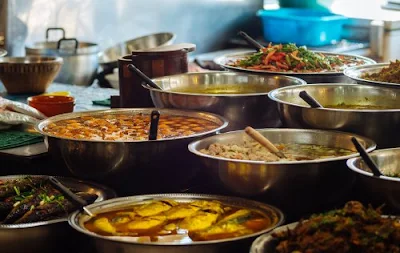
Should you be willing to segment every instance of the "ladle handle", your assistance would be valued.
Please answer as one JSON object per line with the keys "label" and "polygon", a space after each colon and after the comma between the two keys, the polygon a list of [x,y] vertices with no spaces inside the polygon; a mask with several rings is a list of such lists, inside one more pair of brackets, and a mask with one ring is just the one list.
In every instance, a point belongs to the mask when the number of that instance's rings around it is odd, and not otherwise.
{"label": "ladle handle", "polygon": [[315,99],[305,91],[301,91],[299,94],[300,98],[301,98],[308,104],[313,108],[323,108],[323,106]]}
{"label": "ladle handle", "polygon": [[364,148],[355,137],[352,137],[351,140],[353,143],[355,147],[360,154],[363,159],[368,166],[371,170],[374,175],[378,177],[382,175],[382,174],[379,169],[375,163]]}
{"label": "ladle handle", "polygon": [[251,37],[246,33],[242,31],[238,32],[238,34],[239,35],[245,39],[247,43],[255,48],[255,49],[259,50],[264,48],[264,46],[259,43],[254,39]]}
{"label": "ladle handle", "polygon": [[84,207],[84,206],[88,205],[87,201],[81,198],[75,194],[66,187],[54,177],[51,176],[48,178],[51,184],[58,190],[67,198],[71,201],[76,204],[80,207]]}
{"label": "ladle handle", "polygon": [[149,140],[155,140],[157,139],[158,127],[159,120],[160,116],[160,112],[156,110],[153,110],[151,114],[150,125],[149,136]]}
{"label": "ladle handle", "polygon": [[248,126],[248,127],[245,128],[245,132],[251,137],[269,150],[280,158],[286,158],[284,154],[272,143],[264,136],[253,128]]}
{"label": "ladle handle", "polygon": [[127,66],[130,71],[136,74],[145,82],[150,86],[153,88],[162,90],[161,89],[161,88],[151,80],[148,76],[138,69],[135,65],[131,64],[130,64]]}

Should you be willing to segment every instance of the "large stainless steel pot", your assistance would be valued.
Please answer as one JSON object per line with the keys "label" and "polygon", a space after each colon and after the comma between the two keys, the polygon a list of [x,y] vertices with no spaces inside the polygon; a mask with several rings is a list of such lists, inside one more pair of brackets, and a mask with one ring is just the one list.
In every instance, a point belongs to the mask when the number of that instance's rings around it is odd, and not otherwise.
{"label": "large stainless steel pot", "polygon": [[274,224],[270,227],[257,233],[239,237],[219,240],[179,243],[144,243],[130,242],[117,237],[113,237],[101,236],[87,230],[83,225],[90,217],[79,211],[72,214],[69,218],[69,223],[74,229],[90,238],[92,243],[94,244],[98,253],[118,253],[122,252],[127,253],[139,252],[144,253],[154,253],[158,252],[171,253],[189,252],[196,253],[243,252],[248,251],[251,243],[256,237],[273,229],[283,223],[284,219],[283,213],[275,207],[263,203],[239,198],[201,194],[156,194],[154,195],[147,195],[118,198],[100,203],[87,206],[88,209],[95,214],[130,206],[133,204],[140,204],[151,200],[172,199],[178,202],[188,202],[196,200],[216,200],[222,202],[223,204],[253,209],[268,215]]}
{"label": "large stainless steel pot", "polygon": [[[150,94],[155,107],[197,110],[211,112],[223,116],[229,121],[229,125],[224,131],[242,129],[248,125],[259,128],[268,127],[280,127],[281,123],[277,109],[277,104],[268,98],[269,91],[281,87],[305,84],[303,80],[297,78],[284,76],[271,76],[253,75],[245,73],[221,72],[212,71],[214,72],[205,72],[181,74],[156,78],[152,80],[164,90],[159,90],[144,86],[146,88],[150,90]],[[264,87],[264,91],[259,93],[233,94],[203,94],[175,92],[170,90],[175,89],[195,90],[199,88],[206,88],[210,89],[223,86],[224,85],[236,86],[239,91],[243,89],[246,85],[255,85]]]}
{"label": "large stainless steel pot", "polygon": [[73,174],[81,178],[91,179],[106,184],[117,190],[118,194],[131,194],[155,192],[176,191],[183,187],[187,187],[186,183],[195,176],[198,170],[196,157],[190,154],[187,149],[188,144],[199,137],[217,133],[228,125],[227,121],[222,117],[209,113],[179,110],[157,109],[161,115],[180,115],[206,119],[216,123],[220,126],[207,132],[189,136],[163,140],[122,142],[123,141],[91,141],[75,139],[66,139],[47,134],[43,129],[49,124],[62,120],[75,118],[80,116],[89,115],[129,114],[130,115],[142,113],[150,115],[153,108],[136,108],[134,109],[115,109],[98,111],[71,113],[48,118],[37,125],[37,130],[45,136],[45,141],[49,151],[56,159],[63,160]]}
{"label": "large stainless steel pot", "polygon": [[400,174],[400,148],[395,148],[391,149],[383,149],[375,151],[369,154],[380,170],[386,176],[374,177],[369,168],[361,158],[353,158],[348,160],[347,163],[348,167],[356,174],[360,183],[361,191],[366,193],[370,201],[378,205],[386,204],[397,212],[396,215],[400,210],[400,178],[398,177]]}
{"label": "large stainless steel pot", "polygon": [[[346,160],[352,157],[356,157],[357,153],[347,156],[314,160],[270,162],[229,159],[205,154],[199,151],[207,148],[214,143],[229,144],[236,143],[243,143],[246,133],[242,131],[235,131],[202,139],[189,144],[190,151],[201,158],[211,177],[223,188],[231,192],[245,196],[258,197],[276,205],[286,213],[295,211],[297,214],[310,211],[339,201],[348,194],[353,184],[354,176],[347,168]],[[297,129],[285,129],[263,129],[257,130],[274,143],[286,143],[311,144],[348,149],[356,152],[351,140],[351,136],[356,136],[369,152],[377,148],[374,142],[370,139],[348,133],[332,131]]]}
{"label": "large stainless steel pot", "polygon": [[[400,136],[398,133],[398,127],[400,124],[400,90],[361,85],[335,83],[337,84],[308,84],[301,87],[284,87],[270,92],[269,97],[278,103],[278,109],[285,126],[292,128],[307,128],[336,130],[350,132],[362,135],[373,139],[377,144],[379,148],[390,147],[396,147],[400,145]],[[342,103],[350,105],[369,105],[390,106],[398,109],[370,110],[346,109],[334,109],[330,108],[316,109],[310,108],[298,95],[301,90],[305,90],[323,105],[334,105]]]}
{"label": "large stainless steel pot", "polygon": [[58,76],[56,77],[55,82],[85,86],[91,85],[96,76],[98,65],[99,67],[98,58],[99,48],[97,44],[88,42],[83,42],[73,39],[63,37],[63,38],[58,41],[48,41],[35,43],[31,46],[26,46],[25,49],[27,55],[38,56],[57,56],[62,57],[64,63]]}
{"label": "large stainless steel pot", "polygon": [[[68,226],[67,218],[61,218],[48,221],[10,225],[0,225],[0,238],[1,252],[9,253],[26,252],[39,252],[43,253],[60,252],[64,253],[73,252],[78,252],[80,249],[81,236]],[[94,193],[98,195],[97,202],[116,197],[116,195],[114,191],[104,186],[93,183],[70,178],[65,178],[59,177],[58,180],[68,187],[78,191]],[[24,177],[27,175],[17,175],[15,176],[10,176],[0,177],[0,180],[11,180]],[[75,243],[68,243],[67,240]]]}

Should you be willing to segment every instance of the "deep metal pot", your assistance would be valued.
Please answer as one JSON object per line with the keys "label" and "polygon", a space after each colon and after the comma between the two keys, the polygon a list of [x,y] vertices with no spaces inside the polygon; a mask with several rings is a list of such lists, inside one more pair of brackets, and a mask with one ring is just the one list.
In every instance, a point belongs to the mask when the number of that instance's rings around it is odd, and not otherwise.
{"label": "deep metal pot", "polygon": [[[210,72],[188,73],[162,77],[153,79],[163,90],[154,89],[147,86],[143,86],[150,90],[150,94],[153,102],[156,107],[166,108],[185,109],[205,111],[214,113],[224,116],[229,122],[229,126],[223,131],[242,129],[249,125],[257,128],[270,127],[280,127],[281,123],[276,103],[268,98],[269,91],[280,87],[305,84],[303,80],[297,78],[285,76],[268,76],[254,75],[245,73],[221,72],[212,71]],[[258,93],[236,94],[201,94],[174,92],[170,89],[186,89],[207,88],[220,87],[224,85],[233,85],[237,86],[239,91],[244,85],[259,85],[265,87],[264,92]]]}
{"label": "deep metal pot", "polygon": [[[64,37],[58,41],[48,41],[35,43],[31,46],[26,46],[25,51],[28,56],[55,56],[62,57],[64,63],[58,76],[56,77],[55,82],[78,85],[81,86],[90,86],[95,78],[99,64],[98,56],[99,48],[97,44],[88,42],[82,42],[72,38],[66,38]],[[48,36],[48,32],[52,29],[48,29],[46,38]]]}
{"label": "deep metal pot", "polygon": [[88,209],[95,214],[125,207],[134,204],[140,204],[148,201],[164,199],[172,199],[178,202],[188,202],[196,200],[216,200],[222,202],[223,204],[253,209],[268,215],[273,222],[272,226],[256,233],[244,236],[233,238],[219,240],[178,243],[146,243],[128,242],[116,237],[101,236],[85,229],[83,225],[90,217],[79,211],[72,214],[69,218],[69,223],[74,229],[90,238],[98,253],[131,253],[135,252],[148,253],[154,253],[158,252],[169,253],[182,253],[186,252],[195,253],[247,252],[251,243],[256,237],[277,227],[284,222],[284,218],[283,213],[278,209],[272,206],[258,202],[240,198],[200,194],[156,194],[154,195],[146,195],[118,198],[100,203],[87,206]]}
{"label": "deep metal pot", "polygon": [[[0,238],[1,252],[8,253],[31,252],[39,252],[43,253],[60,252],[64,253],[75,252],[80,250],[79,242],[83,243],[81,236],[68,225],[66,216],[65,218],[55,219],[49,221],[10,225],[0,225]],[[96,202],[105,200],[116,197],[116,195],[114,191],[104,186],[89,182],[81,181],[76,179],[59,177],[58,180],[68,187],[80,191],[94,193],[99,196]],[[27,175],[16,175],[14,176],[10,176],[0,177],[0,180],[11,180],[25,177]],[[75,243],[67,243],[66,240],[72,241]]]}
{"label": "deep metal pot", "polygon": [[[292,128],[305,128],[335,130],[344,131],[359,134],[370,138],[374,140],[380,148],[396,147],[400,145],[400,136],[398,133],[398,127],[400,123],[400,90],[361,85],[336,83],[338,84],[307,84],[299,88],[295,87],[284,87],[270,92],[269,97],[278,103],[278,109],[285,126]],[[344,103],[350,105],[369,105],[390,106],[399,109],[369,110],[347,109],[338,109],[328,108],[318,109],[310,108],[298,95],[301,90],[306,91],[323,105],[335,105],[340,103]]]}
{"label": "deep metal pot", "polygon": [[197,159],[187,149],[187,145],[192,141],[200,137],[217,133],[228,125],[227,120],[215,114],[180,110],[157,109],[163,115],[181,115],[210,120],[218,124],[218,127],[210,131],[185,137],[151,141],[134,141],[130,142],[116,141],[92,141],[62,138],[47,134],[43,129],[49,124],[61,120],[74,118],[86,115],[90,116],[115,114],[119,113],[132,115],[142,113],[149,115],[154,108],[137,108],[133,109],[116,109],[73,113],[65,114],[49,118],[37,124],[37,130],[45,136],[45,141],[49,151],[55,159],[63,160],[69,169],[75,176],[100,182],[110,186],[120,194],[152,193],[170,191],[177,191],[182,187],[187,187],[186,183],[198,173]]}
{"label": "deep metal pot", "polygon": [[[239,195],[260,198],[281,208],[285,213],[289,212],[302,213],[340,201],[348,194],[356,177],[347,169],[346,160],[357,156],[357,153],[346,156],[314,160],[270,162],[229,159],[205,154],[199,151],[208,148],[212,143],[230,144],[243,142],[247,134],[243,131],[234,131],[195,141],[189,144],[189,151],[200,157],[212,179],[225,190]],[[297,129],[259,129],[258,131],[274,143],[286,143],[311,144],[348,149],[356,152],[351,140],[351,136],[356,136],[368,152],[374,150],[377,145],[370,139],[348,133],[332,131]]]}

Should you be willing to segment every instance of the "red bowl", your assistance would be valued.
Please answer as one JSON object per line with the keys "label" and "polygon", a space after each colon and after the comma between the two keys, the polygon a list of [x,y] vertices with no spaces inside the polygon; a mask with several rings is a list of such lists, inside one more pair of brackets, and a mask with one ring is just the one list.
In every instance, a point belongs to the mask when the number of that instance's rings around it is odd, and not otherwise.
{"label": "red bowl", "polygon": [[33,107],[35,108],[44,114],[49,117],[60,114],[73,112],[74,105],[75,101],[74,97],[68,96],[54,96],[40,95],[38,96],[33,96],[28,98],[28,104]]}

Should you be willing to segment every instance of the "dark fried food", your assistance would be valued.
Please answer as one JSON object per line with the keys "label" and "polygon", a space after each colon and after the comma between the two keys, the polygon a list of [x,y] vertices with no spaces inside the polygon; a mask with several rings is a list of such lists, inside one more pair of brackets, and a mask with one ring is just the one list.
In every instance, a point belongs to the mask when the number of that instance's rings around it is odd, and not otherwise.
{"label": "dark fried food", "polygon": [[390,62],[389,66],[384,68],[379,72],[370,74],[366,73],[367,74],[362,75],[362,78],[369,80],[376,81],[394,83],[400,84],[400,60],[396,60],[395,62]]}
{"label": "dark fried food", "polygon": [[381,216],[381,210],[370,207],[364,207],[360,202],[354,201],[350,201],[341,209],[335,210],[325,213],[313,215],[307,221],[302,221],[292,230],[288,230],[271,235],[279,241],[275,251],[277,253],[371,253],[394,253],[400,252],[400,223],[398,219]]}

